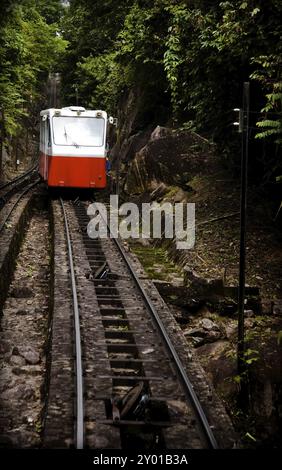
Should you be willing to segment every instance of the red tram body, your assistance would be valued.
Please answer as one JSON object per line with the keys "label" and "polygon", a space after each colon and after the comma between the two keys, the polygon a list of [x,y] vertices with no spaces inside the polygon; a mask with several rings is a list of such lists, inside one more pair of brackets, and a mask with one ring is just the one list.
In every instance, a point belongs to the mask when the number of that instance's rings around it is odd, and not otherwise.
{"label": "red tram body", "polygon": [[101,188],[106,188],[106,149],[107,115],[106,111],[94,110],[87,110],[81,107],[73,106],[68,108],[56,109],[48,109],[40,112],[40,155],[39,172],[49,187]]}

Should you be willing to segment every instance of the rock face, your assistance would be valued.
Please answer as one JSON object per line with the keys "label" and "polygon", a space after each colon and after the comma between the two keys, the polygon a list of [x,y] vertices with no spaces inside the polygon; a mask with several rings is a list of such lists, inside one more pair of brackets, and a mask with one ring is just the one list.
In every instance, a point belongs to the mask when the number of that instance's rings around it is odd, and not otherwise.
{"label": "rock face", "polygon": [[191,131],[176,131],[166,127],[157,126],[151,134],[147,143],[136,154],[129,166],[125,183],[125,189],[127,193],[135,193],[142,192],[152,187],[152,182],[162,182],[169,185],[177,185],[183,187],[198,173],[203,165],[207,168],[212,168],[213,162],[213,146],[207,141]]}

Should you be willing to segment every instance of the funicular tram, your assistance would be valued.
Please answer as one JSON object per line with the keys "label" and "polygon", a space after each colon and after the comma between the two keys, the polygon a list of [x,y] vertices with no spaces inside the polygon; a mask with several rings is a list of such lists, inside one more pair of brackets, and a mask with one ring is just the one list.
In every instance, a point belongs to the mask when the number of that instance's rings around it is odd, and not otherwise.
{"label": "funicular tram", "polygon": [[60,109],[49,109],[41,111],[40,116],[40,152],[39,173],[46,182],[49,187],[102,188],[106,187],[107,132],[109,123],[113,124],[116,120],[111,117],[108,120],[106,111],[96,110],[87,110],[82,107],[73,106]]}

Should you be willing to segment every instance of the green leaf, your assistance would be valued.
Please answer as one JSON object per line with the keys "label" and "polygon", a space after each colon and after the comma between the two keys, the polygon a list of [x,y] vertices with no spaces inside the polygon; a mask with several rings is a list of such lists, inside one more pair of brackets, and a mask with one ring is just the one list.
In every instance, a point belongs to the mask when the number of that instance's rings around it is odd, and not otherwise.
{"label": "green leaf", "polygon": [[252,11],[251,16],[253,17],[259,13],[260,12],[260,8],[256,8]]}
{"label": "green leaf", "polygon": [[245,437],[246,437],[255,442],[256,442],[256,440],[254,436],[252,436],[248,431],[245,435]]}

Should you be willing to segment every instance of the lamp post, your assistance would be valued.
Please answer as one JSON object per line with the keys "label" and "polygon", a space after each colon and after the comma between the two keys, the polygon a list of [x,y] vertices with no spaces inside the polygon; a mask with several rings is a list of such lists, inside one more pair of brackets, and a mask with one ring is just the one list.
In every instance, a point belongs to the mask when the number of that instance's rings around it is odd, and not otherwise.
{"label": "lamp post", "polygon": [[246,405],[247,395],[246,379],[245,375],[246,371],[246,364],[244,356],[245,351],[244,336],[245,338],[244,323],[245,295],[245,280],[246,258],[246,232],[247,210],[247,189],[248,175],[249,119],[250,97],[250,86],[249,82],[245,82],[243,88],[243,104],[242,109],[234,109],[239,112],[239,121],[233,124],[238,126],[238,131],[242,134],[241,153],[241,184],[240,207],[240,244],[239,267],[238,305],[238,331],[237,354],[237,366],[238,374],[241,378],[241,385],[239,397],[240,404],[244,406]]}

